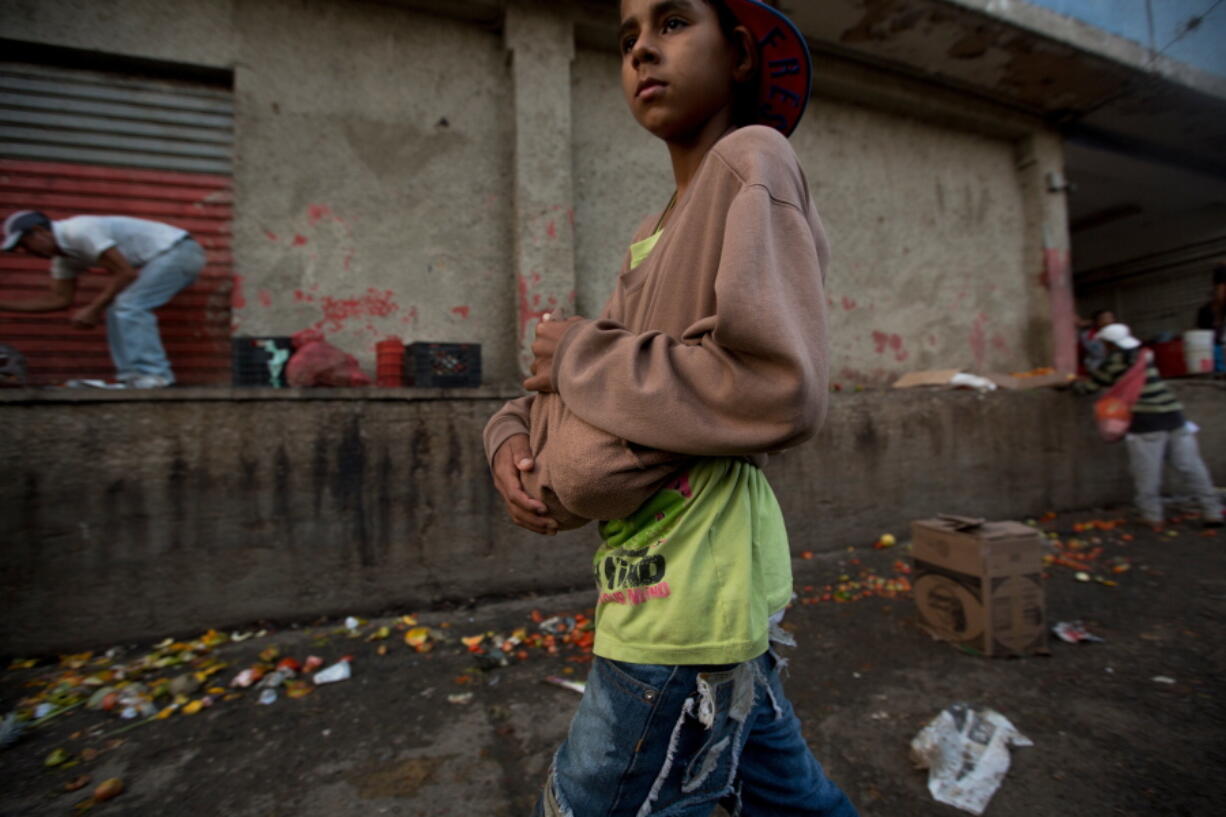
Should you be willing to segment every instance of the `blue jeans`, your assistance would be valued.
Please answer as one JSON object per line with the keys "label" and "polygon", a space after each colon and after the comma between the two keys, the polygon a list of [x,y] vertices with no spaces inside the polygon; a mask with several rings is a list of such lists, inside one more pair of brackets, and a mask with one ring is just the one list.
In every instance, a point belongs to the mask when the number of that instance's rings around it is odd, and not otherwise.
{"label": "blue jeans", "polygon": [[194,282],[205,263],[204,251],[192,238],[185,238],[153,258],[140,269],[137,279],[119,293],[107,310],[106,317],[109,350],[120,381],[139,375],[157,375],[172,383],[174,379],[158,330],[157,319],[152,310],[168,302],[174,295]]}
{"label": "blue jeans", "polygon": [[769,652],[755,660],[736,665],[709,667],[630,664],[596,657],[585,692],[566,739],[556,754],[546,786],[535,812],[536,817],[707,817],[720,804],[734,817],[856,817],[857,812],[840,789],[828,779],[803,740],[799,722],[780,685],[777,659]]}

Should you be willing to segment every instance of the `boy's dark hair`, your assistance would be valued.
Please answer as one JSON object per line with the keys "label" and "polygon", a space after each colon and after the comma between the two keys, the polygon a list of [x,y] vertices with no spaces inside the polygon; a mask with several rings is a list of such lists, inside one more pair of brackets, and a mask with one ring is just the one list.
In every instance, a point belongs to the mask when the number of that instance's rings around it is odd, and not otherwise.
{"label": "boy's dark hair", "polygon": [[[761,66],[756,64],[750,77],[738,85],[734,91],[733,110],[733,123],[738,127],[758,122],[758,74]],[[731,12],[724,0],[703,0],[706,4],[712,8],[717,17],[720,29],[729,43],[736,44],[734,30],[743,23]]]}
{"label": "boy's dark hair", "polygon": [[1114,315],[1114,310],[1109,308],[1103,308],[1096,310],[1092,313],[1091,320],[1095,322],[1102,316],[1105,314],[1110,313]]}

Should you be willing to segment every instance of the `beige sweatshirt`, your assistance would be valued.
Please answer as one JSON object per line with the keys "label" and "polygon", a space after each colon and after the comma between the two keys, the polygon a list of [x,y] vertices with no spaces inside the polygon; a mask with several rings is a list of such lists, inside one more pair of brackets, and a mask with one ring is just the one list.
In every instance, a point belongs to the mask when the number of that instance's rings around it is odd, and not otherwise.
{"label": "beige sweatshirt", "polygon": [[[828,375],[824,276],[829,256],[827,241],[796,157],[785,137],[769,127],[751,126],[730,132],[709,151],[650,255],[635,270],[625,261],[614,292],[598,320],[577,322],[560,341],[551,375],[557,394],[531,395],[507,403],[487,424],[483,438],[489,459],[514,434],[529,433],[537,468],[525,476],[525,489],[544,500],[565,528],[589,519],[618,519],[634,511],[679,467],[694,456],[758,456],[793,446],[814,434],[825,415]],[[642,222],[633,240],[646,239],[657,218]]]}

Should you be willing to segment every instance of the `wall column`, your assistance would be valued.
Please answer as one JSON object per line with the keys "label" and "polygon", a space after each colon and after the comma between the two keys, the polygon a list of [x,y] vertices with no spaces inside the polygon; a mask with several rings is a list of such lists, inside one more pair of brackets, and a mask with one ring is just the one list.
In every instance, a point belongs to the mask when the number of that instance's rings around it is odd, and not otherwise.
{"label": "wall column", "polygon": [[571,66],[574,56],[573,22],[559,4],[532,0],[512,0],[506,10],[505,42],[510,54],[514,100],[514,273],[516,278],[517,328],[520,370],[526,375],[532,359],[530,348],[537,323],[545,312],[572,314],[576,289],[575,271],[571,105]]}
{"label": "wall column", "polygon": [[1071,244],[1068,221],[1063,146],[1060,136],[1053,132],[1039,131],[1022,138],[1018,143],[1018,171],[1026,199],[1027,237],[1032,248],[1028,252],[1028,268],[1039,270],[1039,281],[1047,295],[1050,339],[1050,364],[1060,372],[1076,373],[1078,364],[1076,314],[1071,265]]}

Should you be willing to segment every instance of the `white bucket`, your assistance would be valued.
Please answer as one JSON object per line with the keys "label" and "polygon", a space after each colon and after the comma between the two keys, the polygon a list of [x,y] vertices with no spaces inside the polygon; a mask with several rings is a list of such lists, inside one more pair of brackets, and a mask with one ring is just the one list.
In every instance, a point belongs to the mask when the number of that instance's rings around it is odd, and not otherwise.
{"label": "white bucket", "polygon": [[1183,335],[1183,344],[1187,374],[1208,373],[1214,372],[1213,330],[1188,330]]}

